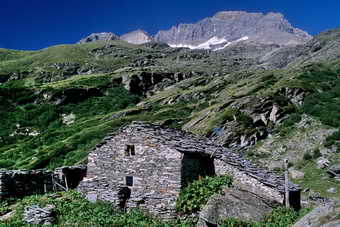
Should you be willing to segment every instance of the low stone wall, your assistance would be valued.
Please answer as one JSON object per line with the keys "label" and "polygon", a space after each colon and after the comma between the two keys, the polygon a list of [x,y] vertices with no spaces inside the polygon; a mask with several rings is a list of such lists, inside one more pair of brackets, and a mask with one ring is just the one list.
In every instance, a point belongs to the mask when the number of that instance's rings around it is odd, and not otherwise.
{"label": "low stone wall", "polygon": [[[249,161],[245,160],[242,162],[232,162],[229,156],[222,157],[218,155],[219,159],[216,158],[214,161],[216,174],[219,175],[228,174],[233,176],[234,181],[234,185],[236,185],[240,188],[255,194],[267,200],[275,203],[284,204],[285,202],[284,177],[279,175],[274,174],[267,170],[259,168],[251,164]],[[291,207],[297,210],[301,208],[300,197],[300,191],[298,187],[290,182],[289,183],[289,203]]]}
{"label": "low stone wall", "polygon": [[283,194],[278,192],[279,191],[275,188],[269,187],[257,180],[253,177],[250,177],[246,172],[242,171],[241,171],[234,166],[232,166],[220,160],[216,160],[214,161],[215,165],[215,170],[217,175],[223,175],[227,174],[232,176],[234,181],[233,184],[246,191],[248,191],[261,197],[267,200],[283,204],[284,199]]}
{"label": "low stone wall", "polygon": [[86,175],[86,166],[75,166],[73,167],[64,167],[56,169],[54,172],[49,170],[44,169],[36,170],[0,170],[0,198],[18,197],[22,197],[35,194],[41,194],[49,192],[65,190],[65,188],[74,188],[78,185],[73,180],[70,186],[67,185],[65,181],[67,175],[64,174],[65,171],[74,171],[74,177],[78,180],[78,184],[82,180],[82,176]]}
{"label": "low stone wall", "polygon": [[53,172],[44,170],[34,170],[30,171],[14,170],[10,171],[4,170],[0,172],[0,198],[11,197],[21,197],[34,194],[39,194],[53,190],[53,184],[52,182]]}

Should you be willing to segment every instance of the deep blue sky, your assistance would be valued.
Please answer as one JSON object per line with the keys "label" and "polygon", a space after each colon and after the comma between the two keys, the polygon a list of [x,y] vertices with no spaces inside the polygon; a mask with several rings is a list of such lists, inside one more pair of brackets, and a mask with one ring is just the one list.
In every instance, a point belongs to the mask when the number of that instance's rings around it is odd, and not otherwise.
{"label": "deep blue sky", "polygon": [[293,26],[300,28],[314,35],[322,31],[340,26],[340,0],[212,0],[0,0],[0,48],[19,49],[39,49],[58,44],[73,43],[93,32],[111,31],[119,35],[140,28],[152,34],[160,30],[168,29],[173,25],[180,23],[192,23],[223,10],[245,10],[251,12],[282,12]]}

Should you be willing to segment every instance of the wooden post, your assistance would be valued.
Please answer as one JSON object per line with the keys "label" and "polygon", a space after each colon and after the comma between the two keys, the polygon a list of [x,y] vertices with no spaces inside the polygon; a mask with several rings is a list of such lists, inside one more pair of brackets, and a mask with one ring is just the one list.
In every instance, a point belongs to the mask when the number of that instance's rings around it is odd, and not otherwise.
{"label": "wooden post", "polygon": [[66,191],[68,191],[69,190],[67,178],[65,173],[64,175],[63,173],[65,181]]}
{"label": "wooden post", "polygon": [[46,182],[47,176],[45,172],[45,170],[43,170],[43,184],[44,194],[48,193],[47,192]]}
{"label": "wooden post", "polygon": [[289,208],[289,186],[288,171],[288,159],[284,159],[284,163],[285,175],[285,207],[288,208]]}
{"label": "wooden post", "polygon": [[53,192],[56,192],[56,187],[54,179],[54,177],[53,172],[51,176],[52,180],[52,186]]}

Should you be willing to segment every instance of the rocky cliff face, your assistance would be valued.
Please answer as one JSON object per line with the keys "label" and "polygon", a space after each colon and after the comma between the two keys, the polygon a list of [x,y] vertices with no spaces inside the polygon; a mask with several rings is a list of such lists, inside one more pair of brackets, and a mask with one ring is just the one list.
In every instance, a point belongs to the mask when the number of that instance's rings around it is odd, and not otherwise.
{"label": "rocky cliff face", "polygon": [[146,32],[142,30],[138,30],[127,33],[121,36],[120,39],[125,41],[129,43],[136,44],[142,44],[150,42],[153,40],[151,36]]}
{"label": "rocky cliff face", "polygon": [[91,34],[88,36],[82,39],[78,42],[79,44],[91,42],[98,41],[118,40],[119,38],[120,37],[110,32],[104,32],[100,33],[95,33]]}
{"label": "rocky cliff face", "polygon": [[156,41],[163,42],[179,47],[188,47],[192,49],[211,49],[216,47],[221,48],[226,47],[236,41],[254,41],[258,43],[267,44],[292,45],[302,44],[308,41],[312,38],[309,34],[299,29],[295,28],[286,20],[282,14],[276,13],[270,13],[266,14],[258,13],[249,13],[241,11],[224,11],[216,14],[212,17],[203,19],[195,24],[182,24],[172,27],[170,30],[158,32],[155,38]]}

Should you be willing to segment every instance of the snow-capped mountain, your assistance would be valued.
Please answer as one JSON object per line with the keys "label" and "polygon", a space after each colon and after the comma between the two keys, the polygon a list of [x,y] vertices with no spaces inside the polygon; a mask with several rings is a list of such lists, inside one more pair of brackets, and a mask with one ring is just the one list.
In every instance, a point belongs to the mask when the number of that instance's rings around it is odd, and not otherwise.
{"label": "snow-capped mountain", "polygon": [[[216,14],[212,17],[206,18],[194,24],[180,24],[177,26],[173,26],[170,30],[160,31],[153,37],[143,30],[136,30],[120,36],[119,39],[123,40],[133,44],[142,44],[154,41],[163,43],[167,43],[170,47],[177,48],[204,49],[217,51],[222,50],[239,42],[248,42],[262,44],[273,44],[281,46],[294,46],[305,43],[313,38],[302,30],[295,28],[286,20],[282,14],[278,13],[269,13],[265,14],[259,13],[250,13],[242,11],[223,11]],[[79,42],[88,42],[102,40],[118,39],[118,37],[110,33],[93,34]]]}
{"label": "snow-capped mountain", "polygon": [[295,28],[286,20],[282,14],[276,13],[270,13],[266,14],[258,13],[249,13],[242,11],[224,11],[216,14],[210,18],[206,18],[194,24],[180,24],[171,28],[170,30],[160,31],[155,35],[155,40],[159,42],[164,42],[174,47],[187,47],[193,49],[210,49],[211,44],[218,44],[225,43],[225,45],[231,45],[227,43],[247,38],[246,40],[264,44],[278,44],[282,46],[288,46],[302,44],[308,41],[312,38],[309,34],[299,29]]}

